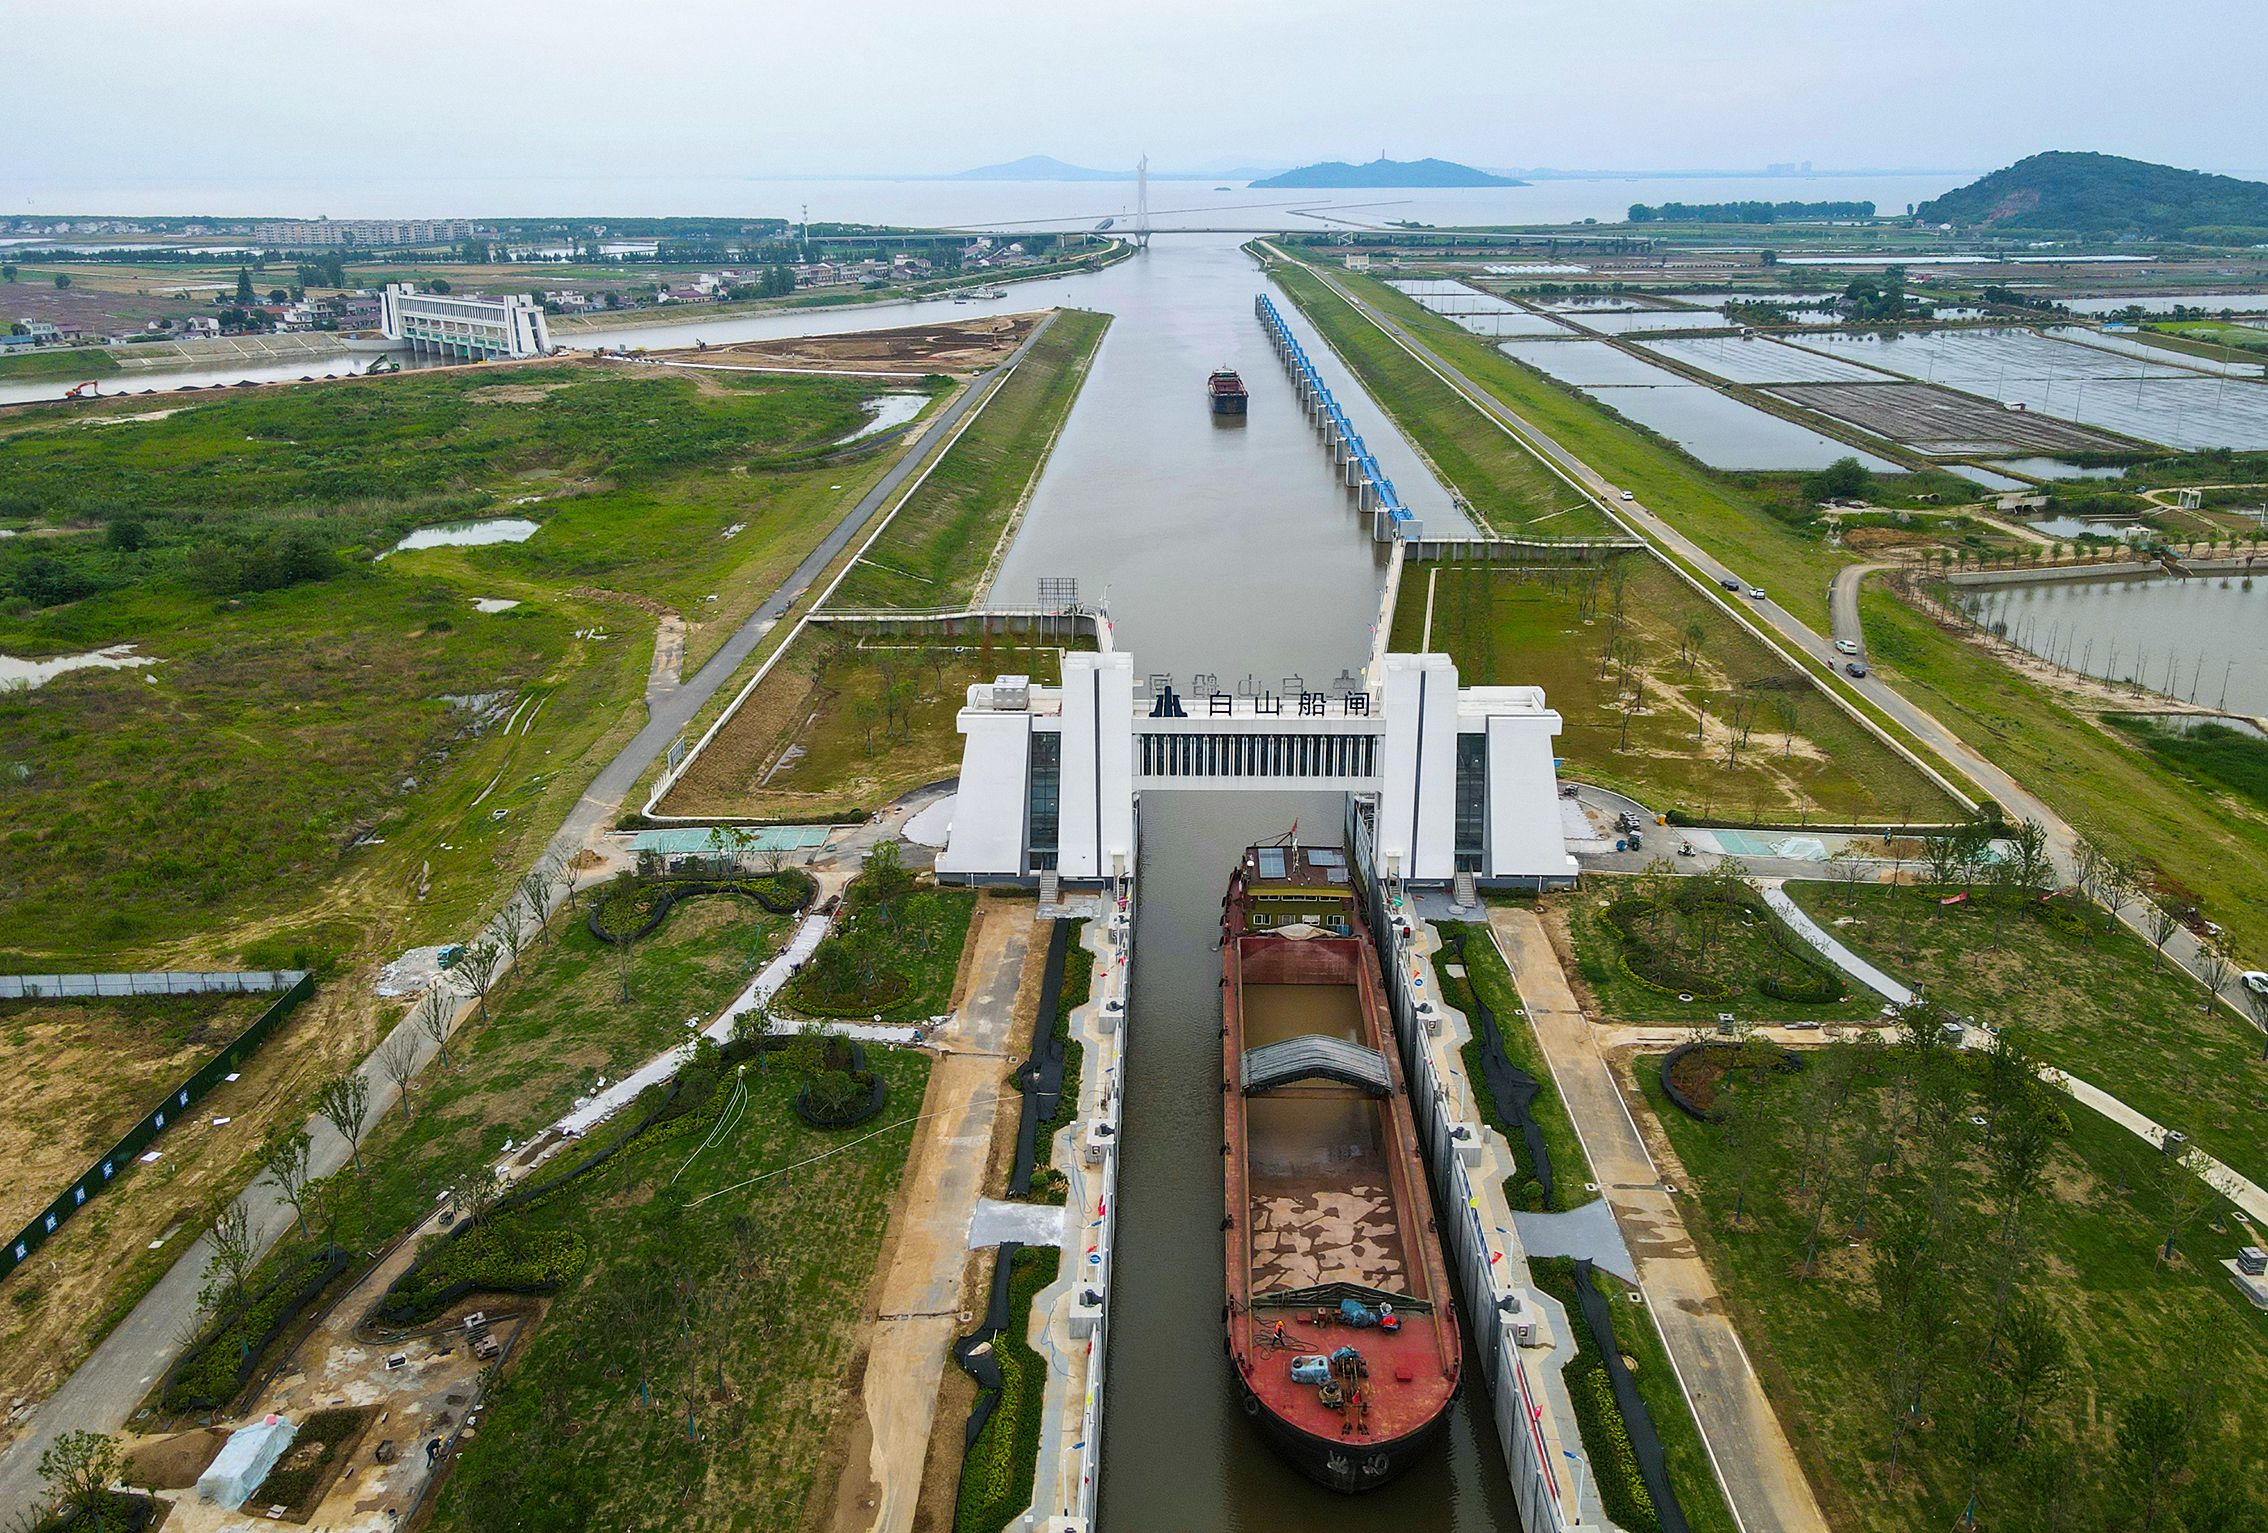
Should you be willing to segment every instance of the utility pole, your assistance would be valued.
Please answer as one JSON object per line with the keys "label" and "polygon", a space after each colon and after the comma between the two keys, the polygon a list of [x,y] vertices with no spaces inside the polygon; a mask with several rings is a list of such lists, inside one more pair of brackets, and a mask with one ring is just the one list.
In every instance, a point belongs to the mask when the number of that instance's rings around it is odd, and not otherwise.
{"label": "utility pole", "polygon": [[802,204],[801,209],[801,239],[802,259],[804,264],[809,265],[809,251],[808,247],[809,231],[809,213],[808,204]]}

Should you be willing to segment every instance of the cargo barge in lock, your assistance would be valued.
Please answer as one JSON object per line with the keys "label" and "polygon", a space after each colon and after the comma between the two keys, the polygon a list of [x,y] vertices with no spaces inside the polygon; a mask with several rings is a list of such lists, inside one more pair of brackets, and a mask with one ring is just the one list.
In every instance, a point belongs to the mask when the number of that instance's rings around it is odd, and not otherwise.
{"label": "cargo barge in lock", "polygon": [[1247,414],[1248,392],[1238,373],[1232,369],[1222,368],[1212,373],[1208,379],[1208,394],[1212,412],[1217,415],[1232,415],[1241,416]]}
{"label": "cargo barge in lock", "polygon": [[1310,1478],[1336,1491],[1354,1493],[1385,1485],[1421,1457],[1439,1434],[1458,1386],[1462,1358],[1457,1321],[1373,945],[1342,853],[1331,848],[1275,845],[1248,848],[1229,886],[1223,916],[1226,1343],[1243,1410],[1272,1448]]}

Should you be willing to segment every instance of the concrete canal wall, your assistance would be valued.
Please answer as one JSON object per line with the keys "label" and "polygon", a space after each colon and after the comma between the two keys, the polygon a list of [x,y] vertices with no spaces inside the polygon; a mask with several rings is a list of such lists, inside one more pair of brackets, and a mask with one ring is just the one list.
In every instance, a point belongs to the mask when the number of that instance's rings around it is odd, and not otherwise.
{"label": "concrete canal wall", "polygon": [[[1412,1107],[1441,1215],[1446,1258],[1459,1283],[1459,1314],[1480,1365],[1492,1405],[1497,1434],[1526,1533],[1553,1533],[1607,1525],[1560,1370],[1574,1353],[1572,1323],[1560,1305],[1534,1288],[1501,1182],[1510,1148],[1489,1145],[1485,1129],[1465,1117],[1472,1096],[1453,1060],[1456,1044],[1438,1001],[1421,931],[1402,896],[1391,893],[1375,873],[1374,841],[1366,806],[1350,796],[1347,829],[1379,955]],[[1474,1176],[1483,1165],[1497,1174]]]}
{"label": "concrete canal wall", "polygon": [[1046,1527],[1052,1533],[1086,1533],[1095,1519],[1100,1483],[1110,1287],[1112,1278],[1135,907],[1131,878],[1099,897],[1103,915],[1088,922],[1082,941],[1095,959],[1089,998],[1071,1015],[1071,1032],[1083,1049],[1078,1112],[1053,1140],[1050,1163],[1069,1177],[1059,1279],[1035,1299],[1029,1333],[1033,1348],[1050,1360],[1031,1512],[1018,1526]]}

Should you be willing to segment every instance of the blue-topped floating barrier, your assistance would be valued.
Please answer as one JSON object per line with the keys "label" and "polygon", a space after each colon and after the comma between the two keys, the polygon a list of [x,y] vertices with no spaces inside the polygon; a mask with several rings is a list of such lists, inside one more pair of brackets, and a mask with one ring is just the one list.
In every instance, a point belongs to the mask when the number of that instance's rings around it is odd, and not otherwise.
{"label": "blue-topped floating barrier", "polygon": [[1336,458],[1346,465],[1346,482],[1358,491],[1358,506],[1373,515],[1373,537],[1380,541],[1421,538],[1423,523],[1400,501],[1395,488],[1326,385],[1268,295],[1256,295],[1256,310],[1274,347],[1289,372],[1302,404],[1329,440]]}

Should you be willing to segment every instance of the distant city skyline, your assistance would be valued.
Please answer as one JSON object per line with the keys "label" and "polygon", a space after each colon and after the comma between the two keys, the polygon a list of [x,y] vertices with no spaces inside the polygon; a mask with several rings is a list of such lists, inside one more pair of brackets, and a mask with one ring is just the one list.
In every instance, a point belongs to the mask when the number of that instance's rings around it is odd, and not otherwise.
{"label": "distant city skyline", "polygon": [[[875,2],[849,21],[839,12],[680,0],[629,15],[582,1],[487,0],[469,6],[407,0],[383,16],[312,11],[271,0],[118,0],[100,7],[11,7],[11,88],[0,96],[0,202],[7,212],[62,211],[46,195],[53,187],[302,187],[329,179],[545,181],[947,175],[1040,153],[1088,168],[1130,167],[1144,152],[1164,171],[1434,156],[1484,168],[1562,167],[1622,174],[1811,163],[1819,169],[1990,169],[2046,148],[2087,149],[2239,175],[2267,157],[2268,110],[2253,91],[2193,91],[2170,113],[2137,92],[2123,110],[2101,61],[2140,36],[2141,14],[2103,0],[2006,0],[1988,19],[1955,0],[1914,0],[1828,16],[1795,0],[1699,5],[1642,0],[1589,9],[1462,3],[1428,10],[1423,24],[1380,29],[1376,11],[1337,0],[1224,7],[1181,0],[1091,12]],[[2253,57],[2268,34],[2262,7],[2236,0],[2180,0],[2148,14],[2150,36],[2207,39],[2216,58]],[[108,57],[117,68],[62,67]]]}

